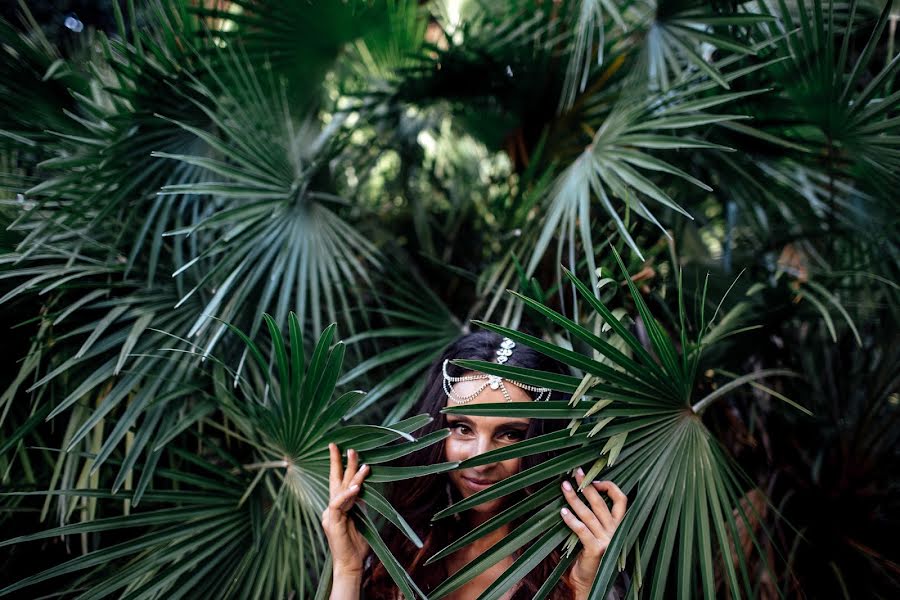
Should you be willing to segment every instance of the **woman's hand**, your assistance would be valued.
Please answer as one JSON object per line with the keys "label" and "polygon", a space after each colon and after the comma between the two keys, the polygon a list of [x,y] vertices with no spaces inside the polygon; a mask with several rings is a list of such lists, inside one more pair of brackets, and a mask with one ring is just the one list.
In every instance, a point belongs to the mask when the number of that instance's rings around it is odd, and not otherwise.
{"label": "woman's hand", "polygon": [[329,445],[330,457],[330,501],[322,516],[322,523],[332,555],[334,577],[361,577],[369,547],[367,542],[359,532],[348,513],[356,501],[362,483],[369,472],[369,468],[366,464],[358,468],[358,455],[353,449],[348,450],[347,468],[343,467],[340,451],[334,443]]}
{"label": "woman's hand", "polygon": [[[571,484],[567,480],[563,485],[563,494],[572,509],[563,508],[561,512],[564,522],[579,538],[583,547],[569,573],[576,599],[580,600],[587,597],[603,556],[616,529],[624,517],[627,501],[625,494],[611,481],[595,481],[585,487],[583,493],[588,502],[589,506],[580,499]],[[576,483],[581,486],[584,476],[583,470],[579,469],[576,474]],[[612,501],[612,509],[609,508],[599,492],[605,492]]]}

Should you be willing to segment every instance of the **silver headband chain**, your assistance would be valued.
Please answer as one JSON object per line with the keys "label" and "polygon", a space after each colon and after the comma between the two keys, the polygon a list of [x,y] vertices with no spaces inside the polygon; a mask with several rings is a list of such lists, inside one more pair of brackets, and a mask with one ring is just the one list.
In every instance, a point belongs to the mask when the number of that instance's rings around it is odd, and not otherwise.
{"label": "silver headband chain", "polygon": [[[498,376],[481,373],[466,376],[454,377],[450,376],[446,370],[450,359],[446,359],[443,364],[443,388],[448,397],[454,402],[460,404],[468,403],[489,386],[492,390],[500,390],[507,402],[513,401],[505,385],[504,381],[512,384],[524,390],[536,393],[535,401],[539,401],[550,397],[551,389],[534,386]],[[496,363],[501,364],[506,363],[512,355],[517,343],[509,338],[504,337],[496,353]],[[452,384],[463,381],[485,381],[478,389],[469,395],[461,397],[454,394],[452,390]]]}

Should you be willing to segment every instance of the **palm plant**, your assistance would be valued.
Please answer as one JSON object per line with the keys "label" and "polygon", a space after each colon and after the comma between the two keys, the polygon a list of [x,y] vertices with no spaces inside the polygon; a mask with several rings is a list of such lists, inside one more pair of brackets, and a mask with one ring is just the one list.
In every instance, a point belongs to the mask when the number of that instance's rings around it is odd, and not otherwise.
{"label": "palm plant", "polygon": [[[737,377],[699,398],[695,397],[696,380],[703,364],[703,352],[709,340],[715,314],[707,321],[702,317],[693,340],[688,337],[685,306],[679,302],[681,328],[678,347],[651,313],[620,262],[640,318],[652,344],[648,350],[587,287],[569,274],[582,297],[596,312],[593,318],[609,326],[610,336],[603,336],[524,296],[522,301],[568,331],[571,337],[597,353],[596,358],[560,348],[507,328],[484,324],[488,328],[538,349],[585,374],[583,378],[556,376],[476,361],[459,361],[462,366],[570,393],[572,401],[446,408],[451,413],[572,419],[566,431],[548,434],[510,447],[489,452],[464,462],[462,468],[532,454],[548,447],[566,452],[474,495],[438,514],[442,517],[551,478],[544,492],[556,492],[560,482],[558,477],[589,461],[593,461],[584,478],[589,482],[599,473],[620,483],[626,493],[638,487],[636,498],[608,552],[621,560],[603,562],[590,597],[603,599],[610,590],[617,563],[621,569],[627,556],[634,552],[634,580],[639,589],[646,574],[650,597],[663,597],[667,591],[667,578],[674,572],[680,597],[694,595],[697,582],[707,598],[715,595],[714,554],[726,554],[738,538],[738,523],[749,526],[751,517],[738,507],[750,483],[716,443],[700,418],[713,402],[738,387],[767,377],[793,375],[787,370],[763,370]],[[550,502],[539,492],[485,524],[438,554],[443,556],[526,511],[538,510],[542,525],[531,522],[509,537],[512,541],[453,575],[432,597],[442,597],[475,572],[537,536],[541,536],[483,596],[497,599],[515,582],[518,574],[528,572],[566,537],[571,562],[577,539],[555,515],[564,502],[554,493]],[[724,560],[729,591],[736,596],[753,594],[742,554],[736,564]],[[624,353],[610,342],[617,335],[630,353]],[[700,556],[699,578],[695,573],[694,556]]]}
{"label": "palm plant", "polygon": [[[312,594],[323,566],[324,536],[318,522],[328,500],[328,443],[333,441],[362,451],[369,464],[376,465],[444,439],[447,430],[416,440],[409,434],[432,419],[425,414],[381,427],[366,425],[341,426],[342,419],[365,394],[354,390],[334,398],[344,356],[344,343],[333,344],[334,324],[324,331],[308,359],[305,355],[299,319],[290,313],[288,344],[272,318],[265,315],[277,369],[272,370],[261,349],[241,330],[231,327],[254,359],[243,377],[218,360],[213,369],[214,397],[207,398],[195,411],[221,410],[226,419],[219,426],[233,443],[224,447],[198,436],[202,451],[194,453],[175,448],[176,467],[156,470],[158,481],[170,484],[133,497],[134,512],[75,523],[4,541],[4,546],[66,535],[107,532],[146,526],[150,531],[118,544],[90,552],[0,590],[3,596],[62,574],[89,571],[68,589],[88,597],[101,597],[117,592],[132,596],[203,597],[283,597],[292,589],[303,595]],[[369,517],[357,509],[356,516],[365,526],[360,529],[403,591],[414,585],[385,547]],[[364,493],[366,504],[418,541],[406,522],[371,486]],[[82,489],[56,492],[65,498],[77,496],[118,501],[114,490]],[[396,481],[419,474],[376,466],[372,472],[373,481]],[[109,572],[108,562],[128,558],[119,569]],[[450,463],[433,466],[432,473],[456,466]],[[210,572],[230,572],[228,578],[208,577]],[[405,443],[385,445],[401,438]]]}
{"label": "palm plant", "polygon": [[[896,342],[863,329],[864,347],[861,353],[851,330],[844,326],[837,343],[823,346],[816,357],[796,357],[800,369],[819,368],[824,365],[843,371],[843,377],[808,377],[817,403],[809,405],[816,418],[799,420],[790,415],[765,415],[774,467],[770,482],[773,497],[779,498],[778,509],[785,519],[766,519],[776,539],[789,550],[776,565],[780,575],[773,580],[785,594],[795,594],[800,586],[807,595],[826,595],[838,589],[844,597],[857,593],[880,597],[897,589],[892,553],[885,544],[895,527],[889,515],[895,514],[895,453],[892,447],[897,436],[896,417],[889,391],[896,388],[897,356]],[[800,448],[792,437],[778,434],[786,428],[794,428],[802,439],[819,441]],[[815,569],[821,574],[817,579],[802,575]],[[829,514],[841,514],[840,520],[824,518]]]}
{"label": "palm plant", "polygon": [[[813,379],[831,359],[820,348],[849,343],[870,353],[893,342],[868,324],[895,332],[900,304],[896,207],[900,98],[894,88],[896,11],[894,2],[617,0],[412,1],[148,0],[111,5],[114,32],[85,32],[85,43],[64,56],[26,15],[25,31],[3,21],[0,147],[3,237],[0,302],[21,333],[0,394],[0,475],[11,560],[0,572],[8,594],[32,584],[92,596],[310,596],[329,571],[315,513],[324,504],[325,440],[351,440],[371,465],[376,482],[412,475],[381,464],[441,436],[411,440],[423,419],[409,416],[424,368],[472,319],[570,365],[569,377],[468,365],[573,394],[571,404],[491,407],[477,410],[567,420],[568,430],[510,448],[511,456],[551,450],[558,458],[481,494],[504,494],[541,481],[544,488],[458,543],[531,510],[541,519],[451,578],[433,596],[449,593],[500,557],[522,548],[518,564],[483,596],[494,598],[557,545],[568,552],[542,593],[547,593],[577,550],[553,515],[557,480],[579,465],[631,492],[633,505],[594,584],[593,598],[603,597],[618,567],[630,570],[633,593],[750,596],[799,591],[819,563],[803,559],[807,542],[777,516],[793,492],[771,483],[777,472],[796,472],[747,442],[801,430],[814,445],[830,440],[869,449],[872,428],[832,431],[842,412],[896,419],[896,362],[884,361],[871,406],[855,394],[830,393],[827,412]],[[355,516],[406,597],[419,593],[376,537],[382,525],[413,533],[374,488],[365,492],[373,513]],[[22,578],[17,555],[34,542],[57,554]],[[896,589],[896,570],[876,558],[874,593]],[[836,552],[834,572],[853,582],[851,554]],[[68,557],[56,537],[80,541],[80,556]],[[795,462],[815,472],[804,453]],[[732,423],[751,423],[739,437]],[[358,399],[349,387],[371,390]]]}

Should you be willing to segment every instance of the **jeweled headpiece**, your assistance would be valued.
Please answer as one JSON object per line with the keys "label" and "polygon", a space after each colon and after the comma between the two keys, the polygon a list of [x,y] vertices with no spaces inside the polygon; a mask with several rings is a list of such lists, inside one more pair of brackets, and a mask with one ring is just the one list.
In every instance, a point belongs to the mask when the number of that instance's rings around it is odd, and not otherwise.
{"label": "jeweled headpiece", "polygon": [[[489,387],[494,390],[500,389],[507,403],[513,401],[503,382],[509,382],[524,390],[536,393],[535,402],[544,399],[544,394],[548,400],[552,390],[546,388],[533,386],[495,375],[480,373],[473,375],[454,377],[450,376],[447,371],[448,359],[443,362],[443,388],[448,397],[454,402],[463,404],[469,402],[484,390]],[[496,363],[501,364],[507,362],[512,355],[517,343],[509,338],[504,337],[496,353]],[[464,381],[482,381],[486,382],[472,393],[463,397],[456,396],[452,391],[452,384]]]}

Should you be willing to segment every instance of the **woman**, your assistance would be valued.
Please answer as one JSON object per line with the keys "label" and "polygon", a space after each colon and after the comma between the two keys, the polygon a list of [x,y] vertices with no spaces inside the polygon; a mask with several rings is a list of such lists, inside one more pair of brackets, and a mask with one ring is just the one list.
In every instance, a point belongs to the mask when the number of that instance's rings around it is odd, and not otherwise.
{"label": "woman", "polygon": [[[561,372],[561,366],[531,349],[484,330],[463,336],[449,347],[427,373],[427,382],[416,413],[428,412],[435,420],[417,433],[421,435],[446,427],[452,431],[445,441],[408,456],[402,463],[406,466],[465,460],[482,453],[560,428],[566,422],[539,419],[445,415],[441,409],[462,404],[538,400],[558,395],[551,391],[463,369],[448,362],[453,359],[485,360],[525,368]],[[431,522],[431,517],[446,506],[549,458],[547,454],[509,460],[420,478],[391,493],[391,502],[423,539],[423,547],[419,550],[394,528],[387,528],[385,541],[423,591],[427,592],[515,529],[516,522],[495,531],[436,563],[425,565],[427,558],[467,531],[495,515],[507,506],[508,497],[485,502],[457,516],[458,521]],[[345,469],[337,446],[331,444],[330,502],[323,514],[323,525],[333,558],[332,600],[356,600],[364,590],[364,598],[395,600],[400,595],[382,565],[377,562],[348,515],[370,470],[365,464],[360,467],[356,451],[348,449]],[[611,537],[624,516],[627,498],[612,482],[594,482],[582,491],[587,502],[580,500],[569,481],[562,483],[561,492],[570,505],[559,516],[582,542],[582,551],[551,597],[555,600],[585,599]],[[560,558],[556,550],[503,598],[509,600],[532,597]],[[517,557],[512,554],[448,596],[451,600],[477,598]],[[607,494],[613,505],[609,509],[600,494]],[[574,484],[581,485],[583,472],[577,472]]]}

